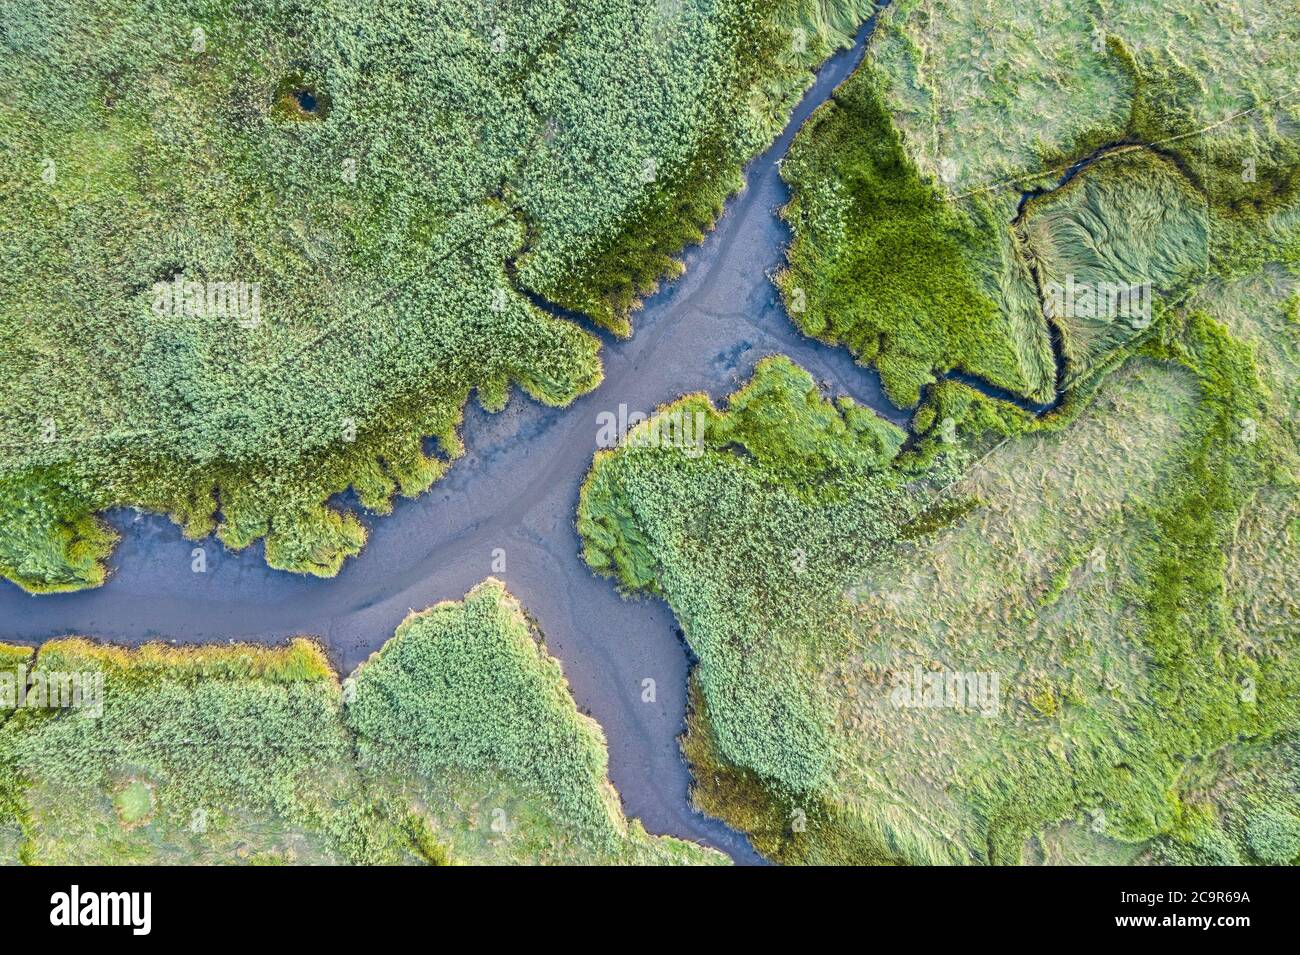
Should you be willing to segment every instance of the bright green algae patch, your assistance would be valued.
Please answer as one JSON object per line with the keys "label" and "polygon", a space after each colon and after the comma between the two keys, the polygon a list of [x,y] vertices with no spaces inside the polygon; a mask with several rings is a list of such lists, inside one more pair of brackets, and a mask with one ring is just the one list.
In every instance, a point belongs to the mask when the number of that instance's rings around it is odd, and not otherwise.
{"label": "bright green algae patch", "polygon": [[329,576],[365,543],[358,517],[326,503],[349,487],[375,512],[427,488],[462,451],[456,429],[470,393],[500,409],[513,385],[546,404],[563,405],[601,381],[598,341],[590,332],[531,304],[526,289],[588,311],[602,324],[626,333],[632,299],[673,268],[667,257],[711,223],[741,164],[774,136],[819,59],[845,42],[868,8],[855,2],[834,13],[791,0],[730,0],[710,5],[536,0],[501,8],[476,2],[357,4],[132,3],[16,2],[0,10],[0,131],[6,179],[0,185],[0,217],[25,224],[0,243],[0,573],[34,592],[100,585],[114,535],[92,515],[121,504],[168,512],[193,538],[215,533],[233,549],[264,539],[272,567]]}
{"label": "bright green algae patch", "polygon": [[783,211],[796,236],[778,281],[793,319],[805,333],[846,345],[862,362],[876,364],[889,397],[901,407],[918,403],[921,387],[932,381],[934,371],[958,367],[1007,388],[1041,397],[1050,395],[1052,383],[1046,329],[1039,323],[1016,335],[992,294],[981,283],[979,265],[993,255],[989,206],[965,210],[943,202],[937,188],[924,180],[907,156],[877,91],[878,79],[871,69],[859,69],[801,132],[781,170],[794,195]]}
{"label": "bright green algae patch", "polygon": [[49,642],[36,652],[0,646],[0,668],[102,677],[102,716],[83,709],[17,708],[0,727],[0,845],[8,860],[50,864],[102,863],[530,863],[725,862],[725,857],[682,840],[649,836],[637,821],[626,819],[607,777],[605,739],[594,722],[578,713],[557,662],[546,654],[519,607],[498,582],[486,581],[461,603],[446,603],[409,619],[390,642],[342,686],[318,645],[301,638],[282,649],[242,646],[176,649],[153,644],[131,651],[74,639]]}

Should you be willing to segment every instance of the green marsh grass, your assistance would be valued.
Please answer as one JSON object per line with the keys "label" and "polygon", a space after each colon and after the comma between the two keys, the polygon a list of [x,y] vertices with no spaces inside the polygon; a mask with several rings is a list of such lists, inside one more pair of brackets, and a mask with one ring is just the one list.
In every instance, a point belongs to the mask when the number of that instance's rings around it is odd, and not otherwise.
{"label": "green marsh grass", "polygon": [[50,641],[35,651],[0,645],[0,667],[34,666],[46,671],[103,673],[103,717],[77,711],[24,708],[0,715],[0,844],[4,861],[46,864],[339,864],[722,863],[726,857],[681,840],[648,835],[638,821],[626,819],[606,773],[606,744],[598,725],[578,713],[562,673],[501,583],[486,581],[459,603],[448,602],[407,620],[387,645],[342,684],[319,645],[301,637],[278,649],[248,645],[176,648],[154,643],[130,650],[74,639]]}

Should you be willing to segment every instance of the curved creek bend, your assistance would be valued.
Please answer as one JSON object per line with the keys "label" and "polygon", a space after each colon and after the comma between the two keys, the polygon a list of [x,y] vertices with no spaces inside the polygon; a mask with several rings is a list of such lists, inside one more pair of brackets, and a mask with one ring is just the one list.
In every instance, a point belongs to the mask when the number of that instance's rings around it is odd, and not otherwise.
{"label": "curved creek bend", "polygon": [[[183,644],[240,641],[278,643],[299,633],[319,637],[344,675],[381,646],[410,611],[457,599],[489,574],[502,579],[541,628],[550,652],[560,659],[579,709],[597,719],[608,740],[610,776],[630,816],[640,818],[650,833],[674,835],[718,848],[744,864],[762,861],[740,833],[695,811],[687,800],[690,777],[676,741],[684,726],[688,661],[673,614],[662,600],[620,598],[611,580],[596,577],[582,561],[574,522],[578,492],[596,449],[597,414],[620,409],[646,412],[687,392],[706,390],[717,401],[743,383],[761,357],[782,352],[807,369],[828,393],[846,394],[899,424],[911,416],[886,400],[875,373],[855,364],[848,352],[804,337],[790,322],[766,273],[780,265],[789,232],[774,213],[789,197],[777,167],[797,130],[860,61],[875,19],[862,26],[853,46],[825,62],[779,138],[746,168],[747,188],[729,201],[713,233],[681,255],[687,273],[646,300],[626,341],[602,334],[603,384],[565,409],[546,408],[514,392],[506,410],[491,415],[470,403],[462,430],[467,452],[431,490],[415,499],[399,499],[389,517],[360,514],[371,535],[363,551],[328,581],[268,569],[260,544],[236,554],[212,539],[191,543],[167,517],[122,509],[106,516],[122,533],[108,584],[94,591],[32,597],[7,581],[0,582],[0,639],[33,642],[73,634],[129,645],[161,639]],[[644,678],[656,680],[657,703],[641,702]],[[207,572],[191,572],[192,549],[203,547]],[[505,570],[493,569],[494,548],[505,550]]]}

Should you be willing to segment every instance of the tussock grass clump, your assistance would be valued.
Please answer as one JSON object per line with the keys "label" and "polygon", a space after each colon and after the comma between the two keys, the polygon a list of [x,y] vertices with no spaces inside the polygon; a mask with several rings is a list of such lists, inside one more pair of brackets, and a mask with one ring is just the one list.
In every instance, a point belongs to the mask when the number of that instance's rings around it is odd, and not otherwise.
{"label": "tussock grass clump", "polygon": [[1210,225],[1206,202],[1172,162],[1145,149],[1108,154],[1048,195],[1029,199],[1017,221],[1016,234],[1033,273],[1048,316],[1060,334],[1066,369],[1063,383],[1067,388],[1097,371],[1121,347],[1142,334],[1208,273]]}
{"label": "tussock grass clump", "polygon": [[1292,865],[1300,861],[1300,749],[1293,733],[1263,745],[1237,747],[1217,753],[1191,769],[1177,787],[1180,806],[1178,821],[1174,829],[1149,847],[1145,861],[1160,864],[1213,865],[1259,864],[1266,865]]}

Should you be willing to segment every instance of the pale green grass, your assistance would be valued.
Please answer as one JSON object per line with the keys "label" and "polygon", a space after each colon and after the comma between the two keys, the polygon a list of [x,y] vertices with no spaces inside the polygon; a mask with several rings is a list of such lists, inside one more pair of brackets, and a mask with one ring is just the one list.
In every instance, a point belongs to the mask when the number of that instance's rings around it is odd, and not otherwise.
{"label": "pale green grass", "polygon": [[[889,7],[873,45],[873,57],[890,78],[888,100],[909,151],[920,168],[958,195],[1010,178],[1018,179],[1082,158],[1077,146],[1122,138],[1134,103],[1131,78],[1106,41],[1113,37],[1131,52],[1141,68],[1178,76],[1159,108],[1180,113],[1185,122],[1169,136],[1208,128],[1215,148],[1243,159],[1267,154],[1264,142],[1292,134],[1300,114],[1300,85],[1293,67],[1300,48],[1300,31],[1289,11],[1266,0],[1181,0],[1177,3],[1124,0],[1079,4],[1053,0],[1028,0],[1011,16],[989,0],[900,0]],[[951,161],[951,179],[938,175],[944,159]],[[1239,124],[1230,121],[1246,110],[1256,111]]]}
{"label": "pale green grass", "polygon": [[[986,858],[985,825],[970,797],[984,772],[1014,777],[1027,751],[1048,753],[1066,780],[1072,772],[1064,756],[1087,741],[1125,738],[1128,709],[1145,693],[1143,673],[1148,661],[1133,633],[1138,624],[1124,595],[1135,587],[1134,546],[1153,529],[1131,518],[1175,458],[1194,404],[1194,390],[1187,376],[1151,365],[1131,366],[1107,384],[1085,414],[1064,431],[1013,440],[986,458],[948,492],[953,499],[973,499],[981,504],[962,522],[909,545],[863,571],[863,583],[855,590],[857,635],[840,663],[824,675],[841,700],[838,723],[845,754],[836,788],[842,799],[884,822],[899,846],[928,844],[934,848],[909,860],[975,861]],[[897,708],[891,690],[917,666],[928,670],[999,673],[1001,708],[992,719],[969,709]]]}
{"label": "pale green grass", "polygon": [[[1067,367],[1064,384],[1068,387],[1095,372],[1123,345],[1138,337],[1204,277],[1209,267],[1209,224],[1206,203],[1171,162],[1143,150],[1108,155],[1047,196],[1029,200],[1015,230],[1027,261],[1034,271],[1045,308],[1052,308],[1051,319],[1060,332]],[[1077,288],[1070,301],[1064,296],[1066,287]]]}
{"label": "pale green grass", "polygon": [[292,861],[364,861],[398,857],[390,837],[371,825],[357,774],[350,767],[350,744],[340,722],[339,686],[320,648],[303,640],[284,650],[246,647],[177,650],[155,645],[128,652],[76,639],[44,644],[32,665],[42,671],[103,674],[103,717],[77,710],[22,709],[0,729],[0,747],[23,825],[22,860],[47,864],[98,864],[249,861],[257,853]]}
{"label": "pale green grass", "polygon": [[595,721],[578,713],[558,662],[548,654],[517,603],[499,582],[490,579],[472,590],[461,603],[445,603],[406,619],[393,638],[350,678],[347,724],[356,737],[359,764],[392,801],[410,806],[410,813],[457,862],[607,863],[721,862],[723,857],[675,839],[649,837],[638,822],[626,819],[607,775],[607,752],[603,734]]}

